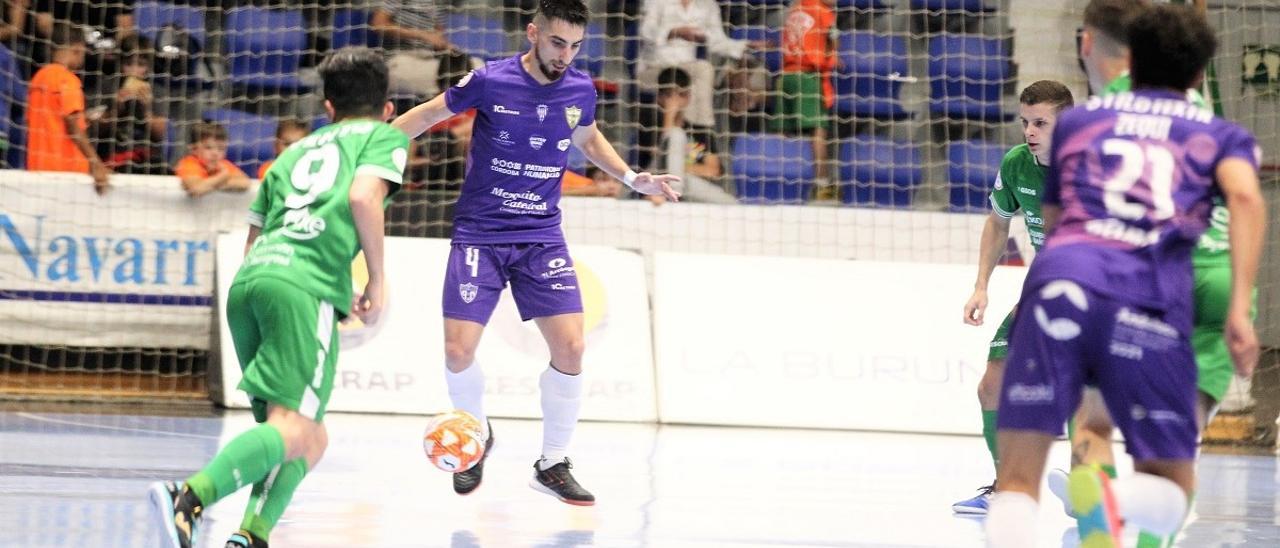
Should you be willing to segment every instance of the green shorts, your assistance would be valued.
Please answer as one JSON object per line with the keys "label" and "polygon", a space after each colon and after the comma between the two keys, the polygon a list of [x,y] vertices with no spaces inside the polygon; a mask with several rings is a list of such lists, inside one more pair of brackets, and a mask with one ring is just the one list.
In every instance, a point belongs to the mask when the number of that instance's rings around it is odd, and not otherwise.
{"label": "green shorts", "polygon": [[[1231,267],[1225,264],[1220,266],[1199,266],[1194,268],[1194,296],[1195,318],[1191,339],[1199,372],[1198,389],[1218,402],[1222,401],[1234,375],[1234,367],[1224,337],[1225,321],[1229,305],[1231,285]],[[1256,304],[1252,314],[1256,317]]]}
{"label": "green shorts", "polygon": [[1009,337],[1012,323],[1014,316],[1014,312],[1012,309],[1000,325],[990,343],[988,357],[988,362],[993,361],[1001,361],[1005,360],[1009,352]]}
{"label": "green shorts", "polygon": [[823,97],[823,88],[821,75],[817,73],[783,73],[777,79],[777,98],[775,104],[775,117],[772,123],[773,131],[788,132],[798,132],[823,127],[827,124],[827,115]]}
{"label": "green shorts", "polygon": [[259,422],[266,421],[268,404],[280,405],[318,422],[322,419],[333,388],[339,340],[335,312],[331,304],[313,296],[287,281],[267,276],[232,284],[227,300],[227,318],[243,377],[238,387],[251,397],[254,415]]}

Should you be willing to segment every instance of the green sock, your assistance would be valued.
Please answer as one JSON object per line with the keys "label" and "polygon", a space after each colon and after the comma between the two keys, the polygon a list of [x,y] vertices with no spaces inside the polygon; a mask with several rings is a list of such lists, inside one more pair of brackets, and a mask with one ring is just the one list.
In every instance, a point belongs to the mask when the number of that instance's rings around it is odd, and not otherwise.
{"label": "green sock", "polygon": [[993,464],[997,470],[999,461],[998,457],[997,438],[997,410],[982,410],[983,431],[983,435],[992,458]]}
{"label": "green sock", "polygon": [[265,541],[285,510],[298,486],[307,474],[307,465],[305,459],[298,458],[278,466],[264,479],[254,484],[252,493],[240,528],[248,531],[257,538]]}
{"label": "green sock", "polygon": [[1075,424],[1074,417],[1068,420],[1067,427],[1067,431],[1068,441],[1071,446],[1074,447],[1075,437],[1075,433],[1076,429]]}
{"label": "green sock", "polygon": [[206,507],[212,505],[220,499],[233,493],[245,484],[257,482],[282,461],[285,454],[284,442],[278,430],[269,424],[262,424],[239,435],[225,447],[201,470],[186,480],[187,485]]}

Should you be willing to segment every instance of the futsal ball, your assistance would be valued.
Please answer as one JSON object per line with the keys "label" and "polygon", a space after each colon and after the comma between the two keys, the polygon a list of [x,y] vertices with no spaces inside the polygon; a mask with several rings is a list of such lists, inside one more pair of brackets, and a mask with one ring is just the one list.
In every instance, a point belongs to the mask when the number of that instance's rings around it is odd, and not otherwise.
{"label": "futsal ball", "polygon": [[447,472],[456,473],[468,470],[480,461],[484,452],[485,441],[481,424],[473,415],[461,410],[455,410],[435,416],[427,426],[423,437],[424,450],[429,460],[437,467]]}

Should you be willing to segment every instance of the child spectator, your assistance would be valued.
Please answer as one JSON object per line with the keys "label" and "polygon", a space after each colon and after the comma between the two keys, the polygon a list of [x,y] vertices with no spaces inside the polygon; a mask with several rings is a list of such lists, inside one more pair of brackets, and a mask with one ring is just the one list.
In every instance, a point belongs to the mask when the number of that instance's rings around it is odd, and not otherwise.
{"label": "child spectator", "polygon": [[821,198],[832,189],[828,175],[827,130],[827,114],[835,99],[830,73],[838,64],[833,46],[835,26],[834,0],[795,0],[789,9],[783,33],[783,72],[779,77],[774,130],[789,133],[806,133],[811,135],[816,171],[816,185]]}
{"label": "child spectator", "polygon": [[122,42],[121,77],[119,87],[103,112],[93,121],[99,152],[111,170],[121,173],[160,175],[168,172],[168,167],[162,155],[160,145],[165,140],[167,120],[154,114],[154,96],[149,79],[154,52],[149,41],[138,35],[131,35]]}
{"label": "child spectator", "polygon": [[[302,120],[296,119],[282,119],[278,123],[275,135],[274,150],[275,157],[279,156],[289,146],[307,136],[311,130],[310,124]],[[267,172],[275,159],[264,162],[259,168],[257,174],[257,179],[261,180],[265,178]]]}
{"label": "child spectator", "polygon": [[192,197],[199,197],[216,190],[231,191],[243,191],[249,188],[249,180],[242,170],[226,159],[228,136],[226,129],[218,123],[204,122],[195,125],[191,132],[189,155],[181,159],[175,169],[175,173],[181,180],[183,189]]}
{"label": "child spectator", "polygon": [[100,194],[107,190],[109,171],[88,140],[83,86],[74,71],[82,67],[86,53],[84,36],[77,30],[65,25],[57,25],[53,33],[54,44],[53,61],[36,72],[29,84],[27,119],[29,134],[27,168],[32,171],[56,171],[86,173],[93,177],[96,191]]}

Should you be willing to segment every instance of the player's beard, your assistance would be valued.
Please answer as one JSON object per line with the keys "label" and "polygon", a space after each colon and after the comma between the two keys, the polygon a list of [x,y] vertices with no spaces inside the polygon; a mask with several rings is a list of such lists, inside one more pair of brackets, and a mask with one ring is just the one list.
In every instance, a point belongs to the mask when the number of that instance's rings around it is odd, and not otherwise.
{"label": "player's beard", "polygon": [[552,81],[556,81],[564,74],[565,70],[555,70],[548,64],[544,62],[536,46],[534,49],[535,59],[537,62],[539,69],[548,80]]}

